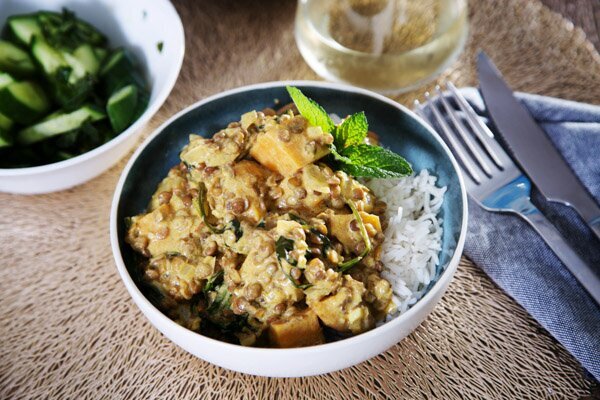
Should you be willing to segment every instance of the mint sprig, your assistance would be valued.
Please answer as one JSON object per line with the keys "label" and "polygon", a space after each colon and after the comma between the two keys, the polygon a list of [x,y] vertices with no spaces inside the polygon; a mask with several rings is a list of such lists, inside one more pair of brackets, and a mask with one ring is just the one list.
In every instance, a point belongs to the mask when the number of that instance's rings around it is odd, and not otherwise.
{"label": "mint sprig", "polygon": [[401,156],[384,147],[370,145],[364,142],[368,132],[368,122],[364,112],[355,113],[344,120],[341,124],[336,126],[325,110],[317,103],[303,94],[298,88],[287,86],[286,88],[301,115],[307,119],[312,126],[320,126],[324,131],[332,134],[334,138],[334,143],[330,145],[330,150],[335,167],[355,177],[394,178],[410,175],[413,171],[411,165]]}
{"label": "mint sprig", "polygon": [[350,116],[343,121],[340,125],[336,127],[334,137],[335,135],[335,143],[337,147],[342,148],[352,145],[363,143],[368,133],[368,123],[365,114],[361,111]]}

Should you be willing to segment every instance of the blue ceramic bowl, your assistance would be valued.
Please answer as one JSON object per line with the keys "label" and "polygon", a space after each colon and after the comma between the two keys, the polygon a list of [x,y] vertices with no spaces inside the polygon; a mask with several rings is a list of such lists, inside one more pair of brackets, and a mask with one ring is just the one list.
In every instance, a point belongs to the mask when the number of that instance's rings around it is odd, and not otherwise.
{"label": "blue ceramic bowl", "polygon": [[[154,325],[169,338],[193,354],[227,368],[252,374],[272,376],[304,376],[328,372],[352,365],[371,357],[390,347],[413,330],[433,308],[445,290],[457,266],[465,239],[467,210],[465,189],[455,160],[439,136],[416,115],[404,107],[383,96],[364,90],[342,85],[307,81],[265,83],[239,88],[210,97],[185,109],[166,122],[145,141],[132,157],[122,174],[114,196],[111,217],[111,239],[115,260],[121,276],[134,300]],[[405,157],[417,172],[425,168],[438,177],[437,184],[447,188],[440,216],[443,220],[443,239],[437,272],[425,295],[407,312],[378,328],[360,335],[332,343],[300,349],[267,349],[247,348],[217,341],[185,329],[169,319],[150,303],[132,278],[136,255],[124,239],[126,231],[125,218],[143,212],[158,184],[167,174],[170,168],[179,163],[179,154],[191,133],[210,136],[249,110],[258,110],[289,102],[286,85],[296,86],[331,113],[346,115],[363,110],[369,120],[370,128],[379,135],[382,144]],[[250,357],[262,357],[264,362],[252,364]],[[312,361],[308,355],[314,353],[309,349],[321,349]],[[344,347],[352,344],[354,354],[348,354]],[[366,340],[366,344],[357,352],[357,342]],[[306,360],[298,364],[298,358]]]}

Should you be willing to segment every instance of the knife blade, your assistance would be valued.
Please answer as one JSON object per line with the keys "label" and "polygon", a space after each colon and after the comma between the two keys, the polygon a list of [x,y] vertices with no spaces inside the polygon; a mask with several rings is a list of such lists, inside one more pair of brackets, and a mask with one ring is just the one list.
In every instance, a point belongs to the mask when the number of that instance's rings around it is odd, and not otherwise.
{"label": "knife blade", "polygon": [[518,102],[497,68],[486,54],[480,50],[477,60],[480,89],[488,112],[499,132],[513,153],[518,163],[547,200],[564,204],[575,209],[590,227],[596,236],[600,239],[600,207],[570,168],[543,130],[536,122],[525,107]]}

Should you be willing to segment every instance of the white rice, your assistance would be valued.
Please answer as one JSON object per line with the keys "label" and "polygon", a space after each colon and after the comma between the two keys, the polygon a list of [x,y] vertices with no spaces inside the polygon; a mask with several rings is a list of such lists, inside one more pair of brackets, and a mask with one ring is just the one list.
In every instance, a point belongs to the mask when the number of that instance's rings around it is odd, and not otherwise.
{"label": "white rice", "polygon": [[403,313],[421,297],[434,276],[439,259],[438,255],[441,249],[442,221],[437,215],[441,207],[446,187],[435,187],[436,177],[429,174],[427,170],[422,170],[418,175],[397,179],[374,179],[367,182],[367,186],[372,189],[376,196],[388,204],[386,215],[388,221],[381,257],[384,267],[382,274],[392,285],[398,312]]}

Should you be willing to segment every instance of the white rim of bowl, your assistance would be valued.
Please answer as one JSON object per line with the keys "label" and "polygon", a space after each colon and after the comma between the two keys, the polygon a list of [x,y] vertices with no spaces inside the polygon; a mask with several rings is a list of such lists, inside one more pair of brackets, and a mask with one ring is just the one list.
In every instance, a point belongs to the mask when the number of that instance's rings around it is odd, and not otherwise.
{"label": "white rim of bowl", "polygon": [[[244,86],[229,90],[210,96],[191,105],[175,114],[154,131],[138,148],[129,160],[120,177],[112,201],[110,220],[110,237],[113,254],[117,269],[124,283],[132,298],[145,315],[144,308],[153,310],[162,323],[168,325],[179,334],[194,338],[209,345],[225,350],[234,350],[249,356],[258,356],[263,355],[267,352],[283,352],[303,354],[321,352],[326,349],[334,350],[338,348],[357,345],[361,342],[369,341],[384,332],[392,330],[423,308],[428,299],[432,297],[451,280],[458,265],[463,249],[466,236],[468,211],[466,190],[460,169],[453,155],[445,143],[435,131],[416,114],[404,106],[384,96],[365,89],[357,88],[342,84],[304,80],[292,80],[290,81],[274,81]],[[153,139],[161,133],[172,122],[191,110],[220,98],[239,93],[260,89],[287,86],[300,86],[304,85],[363,94],[389,104],[403,111],[423,125],[440,144],[450,159],[453,167],[458,177],[463,205],[463,217],[461,223],[461,230],[455,251],[446,268],[430,290],[409,309],[389,322],[364,333],[334,342],[313,346],[287,349],[247,347],[213,339],[183,327],[172,320],[150,302],[133,281],[124,263],[120,249],[117,230],[117,220],[118,206],[124,183],[133,165],[141,153]]]}
{"label": "white rim of bowl", "polygon": [[177,56],[173,61],[176,65],[166,77],[166,84],[162,90],[157,94],[156,100],[147,107],[145,111],[132,125],[112,139],[102,145],[82,154],[66,160],[48,164],[33,167],[19,168],[0,168],[0,176],[6,177],[27,175],[39,173],[45,173],[62,169],[96,157],[99,154],[114,147],[136,133],[143,125],[149,121],[164,103],[174,86],[180,73],[185,53],[185,35],[181,18],[172,3],[167,0],[162,1],[169,11],[173,13],[176,18],[176,24],[171,27],[181,38],[181,44],[176,52]]}

